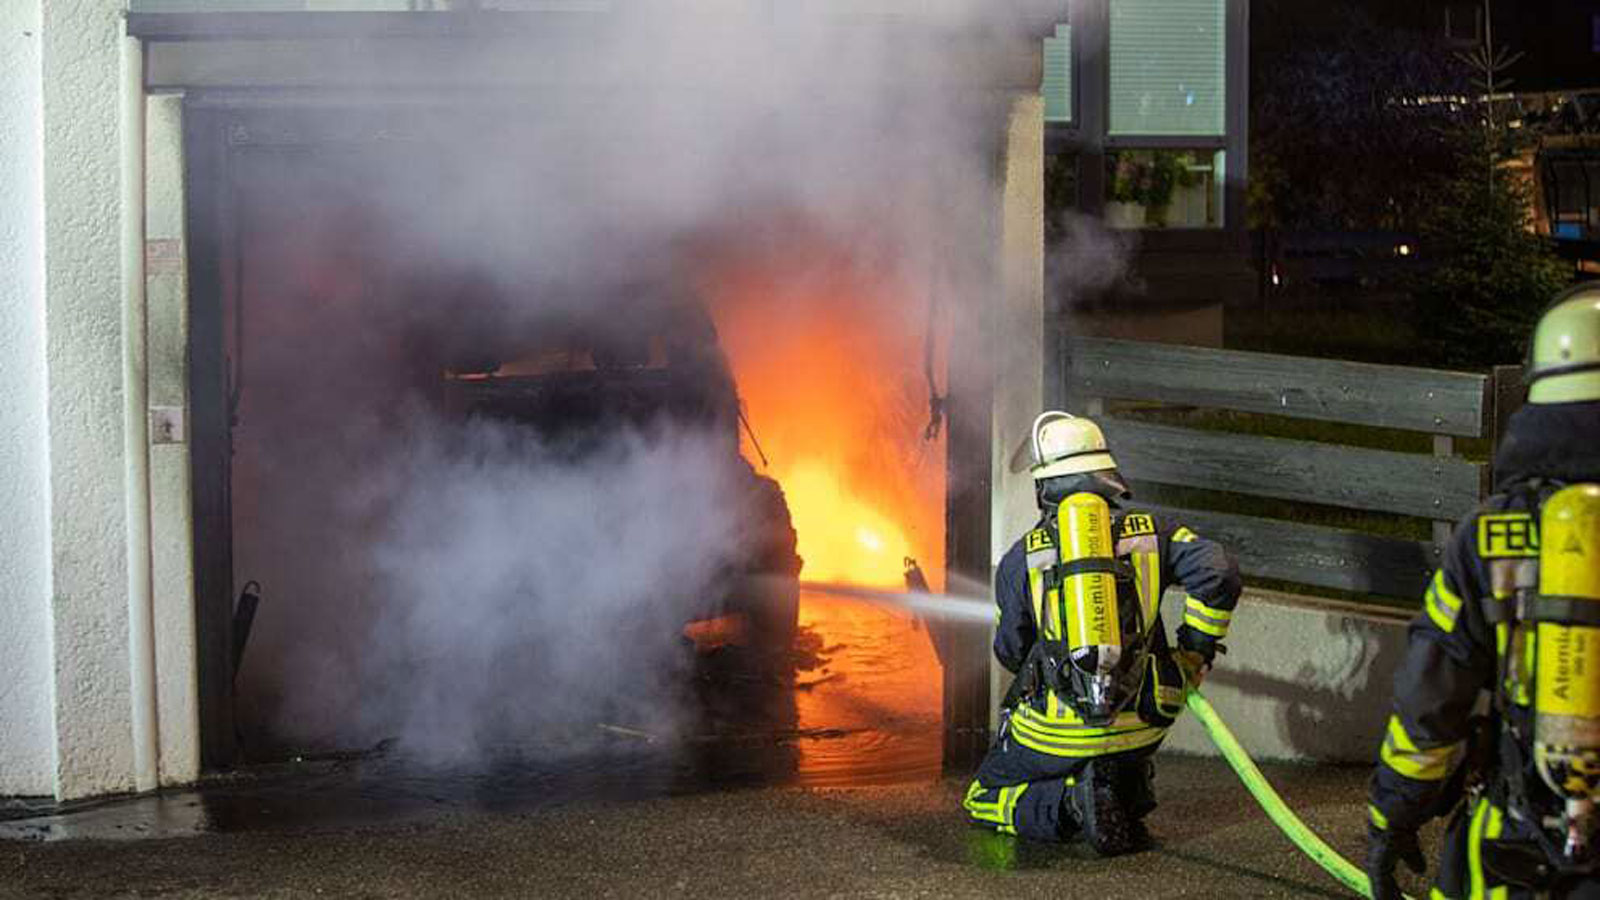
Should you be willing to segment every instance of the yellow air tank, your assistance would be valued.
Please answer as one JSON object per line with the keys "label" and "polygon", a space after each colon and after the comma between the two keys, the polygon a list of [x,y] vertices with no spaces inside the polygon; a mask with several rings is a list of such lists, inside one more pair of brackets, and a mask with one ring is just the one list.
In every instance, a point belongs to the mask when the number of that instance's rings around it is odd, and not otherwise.
{"label": "yellow air tank", "polygon": [[1600,795],[1600,485],[1586,484],[1564,487],[1543,504],[1540,529],[1539,602],[1536,624],[1534,759],[1546,785],[1567,802],[1567,854],[1575,856],[1588,853],[1595,802]]}
{"label": "yellow air tank", "polygon": [[1076,493],[1059,505],[1058,522],[1061,561],[1069,572],[1062,582],[1060,596],[1064,608],[1059,620],[1066,624],[1064,637],[1069,647],[1069,657],[1085,674],[1105,674],[1113,670],[1121,656],[1121,636],[1116,579],[1113,573],[1114,551],[1111,535],[1111,513],[1106,500],[1093,493]]}

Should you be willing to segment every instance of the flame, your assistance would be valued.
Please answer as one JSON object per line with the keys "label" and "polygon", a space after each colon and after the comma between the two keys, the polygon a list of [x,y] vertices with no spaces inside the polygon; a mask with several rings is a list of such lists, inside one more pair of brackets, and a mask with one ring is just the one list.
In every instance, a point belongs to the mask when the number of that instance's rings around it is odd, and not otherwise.
{"label": "flame", "polygon": [[764,453],[768,472],[783,486],[795,525],[806,579],[884,586],[903,586],[905,559],[914,557],[930,575],[943,569],[944,463],[942,443],[924,441],[928,391],[922,372],[925,321],[911,312],[924,308],[899,282],[862,271],[839,253],[816,252],[789,262],[760,261],[722,268],[712,280],[713,313],[761,453],[746,435],[743,452],[759,468]]}
{"label": "flame", "polygon": [[[706,293],[760,451],[745,436],[745,456],[783,485],[808,580],[898,588],[905,585],[905,559],[914,557],[930,578],[942,584],[945,488],[944,444],[924,440],[929,397],[923,371],[926,306],[903,284],[859,266],[846,254],[802,239],[786,241],[779,255],[756,255],[715,266]],[[800,727],[842,730],[846,738],[801,744],[800,780],[826,783],[838,771],[881,774],[886,780],[938,775],[942,757],[942,678],[940,664],[926,628],[909,613],[810,591],[801,595],[800,621],[829,648],[820,683],[794,694]]]}
{"label": "flame", "polygon": [[808,580],[893,585],[903,581],[903,560],[912,554],[912,546],[900,526],[883,513],[850,494],[842,484],[837,470],[823,460],[811,458],[778,471],[776,477],[785,489],[799,541],[799,553],[805,561],[804,575]]}

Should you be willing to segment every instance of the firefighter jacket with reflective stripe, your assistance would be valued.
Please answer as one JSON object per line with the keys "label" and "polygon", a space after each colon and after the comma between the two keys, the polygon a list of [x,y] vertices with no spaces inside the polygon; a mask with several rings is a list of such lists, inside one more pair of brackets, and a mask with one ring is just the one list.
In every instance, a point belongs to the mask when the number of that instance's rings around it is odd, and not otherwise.
{"label": "firefighter jacket with reflective stripe", "polygon": [[[1507,607],[1514,593],[1508,562],[1538,556],[1537,519],[1542,493],[1540,474],[1581,481],[1600,480],[1600,403],[1523,408],[1512,419],[1507,440],[1496,457],[1497,492],[1458,525],[1424,594],[1422,611],[1409,626],[1407,653],[1395,677],[1394,702],[1370,788],[1369,821],[1379,829],[1413,830],[1431,818],[1448,813],[1460,796],[1458,772],[1472,736],[1474,709],[1484,694],[1494,697],[1509,638]],[[1511,729],[1530,735],[1531,700],[1523,695],[1502,695],[1505,713],[1490,719],[1493,731],[1472,744],[1483,749],[1488,772],[1480,774],[1497,809],[1515,782],[1533,807],[1547,807],[1555,801],[1536,774],[1507,760],[1528,758],[1527,748],[1506,745]]]}
{"label": "firefighter jacket with reflective stripe", "polygon": [[[1540,858],[1551,858],[1535,841],[1533,823],[1559,811],[1560,804],[1533,768],[1531,673],[1522,673],[1520,691],[1506,688],[1519,679],[1500,677],[1512,633],[1505,614],[1515,601],[1509,561],[1537,556],[1538,491],[1519,490],[1493,496],[1458,526],[1446,551],[1444,561],[1424,592],[1424,609],[1410,625],[1408,651],[1395,678],[1395,696],[1369,792],[1368,823],[1379,830],[1414,831],[1431,818],[1449,814],[1463,796],[1463,786],[1471,776],[1484,790],[1451,821],[1432,897],[1453,900],[1464,898],[1525,898],[1534,894],[1504,886],[1493,873],[1531,872],[1525,853],[1509,857],[1515,865],[1491,862],[1501,841],[1515,841]],[[1498,692],[1498,711],[1486,719],[1473,717],[1482,695]]]}
{"label": "firefighter jacket with reflective stripe", "polygon": [[[1149,631],[1150,661],[1138,698],[1107,727],[1091,727],[1082,722],[1063,701],[1046,691],[1017,704],[1009,719],[1010,734],[1025,747],[1056,756],[1089,757],[1149,747],[1159,742],[1183,707],[1183,680],[1172,660],[1159,606],[1161,592],[1174,583],[1185,591],[1184,621],[1177,630],[1178,644],[1210,658],[1227,633],[1242,586],[1236,563],[1223,547],[1157,515],[1136,510],[1113,509],[1112,532],[1116,556],[1131,567]],[[1042,545],[1056,540],[1054,510],[1048,510],[1035,529],[1016,542],[1002,558],[996,573],[997,624],[993,650],[1000,664],[1016,675],[1038,639],[1027,556],[1047,549]]]}

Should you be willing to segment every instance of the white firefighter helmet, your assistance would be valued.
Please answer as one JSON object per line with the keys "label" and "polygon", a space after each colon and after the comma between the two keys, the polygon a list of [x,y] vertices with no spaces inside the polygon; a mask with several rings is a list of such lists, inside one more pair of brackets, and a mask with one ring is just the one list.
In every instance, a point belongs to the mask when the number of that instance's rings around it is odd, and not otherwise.
{"label": "white firefighter helmet", "polygon": [[1589,283],[1572,288],[1559,295],[1539,320],[1530,343],[1525,377],[1529,385],[1528,402],[1536,404],[1600,401],[1600,286]]}
{"label": "white firefighter helmet", "polygon": [[1032,426],[1030,445],[1032,460],[1030,473],[1035,481],[1061,476],[1116,469],[1117,465],[1109,451],[1102,431],[1093,421],[1058,411],[1046,411],[1036,418]]}

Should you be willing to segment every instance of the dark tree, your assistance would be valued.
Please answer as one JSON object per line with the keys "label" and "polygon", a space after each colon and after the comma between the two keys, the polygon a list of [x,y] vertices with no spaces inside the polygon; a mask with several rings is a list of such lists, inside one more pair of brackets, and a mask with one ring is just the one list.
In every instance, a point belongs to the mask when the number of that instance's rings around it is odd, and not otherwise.
{"label": "dark tree", "polygon": [[1468,91],[1467,69],[1440,39],[1426,32],[1381,25],[1363,12],[1330,4],[1315,12],[1285,12],[1295,24],[1276,33],[1276,40],[1258,53],[1254,76],[1252,120],[1252,210],[1258,225],[1294,229],[1361,230],[1376,229],[1415,230],[1434,197],[1432,182],[1458,160],[1460,127],[1469,110],[1447,98],[1462,98]]}

